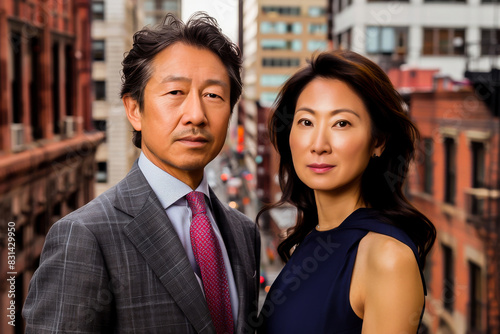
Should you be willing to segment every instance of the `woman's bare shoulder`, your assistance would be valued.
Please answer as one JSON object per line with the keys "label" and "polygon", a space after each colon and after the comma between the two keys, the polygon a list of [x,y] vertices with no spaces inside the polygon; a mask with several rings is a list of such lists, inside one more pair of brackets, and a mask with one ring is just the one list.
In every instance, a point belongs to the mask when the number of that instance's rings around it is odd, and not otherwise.
{"label": "woman's bare shoulder", "polygon": [[360,242],[358,250],[358,256],[366,257],[368,269],[378,271],[390,272],[402,270],[409,267],[414,267],[417,263],[414,253],[408,245],[390,236],[373,232],[369,232]]}

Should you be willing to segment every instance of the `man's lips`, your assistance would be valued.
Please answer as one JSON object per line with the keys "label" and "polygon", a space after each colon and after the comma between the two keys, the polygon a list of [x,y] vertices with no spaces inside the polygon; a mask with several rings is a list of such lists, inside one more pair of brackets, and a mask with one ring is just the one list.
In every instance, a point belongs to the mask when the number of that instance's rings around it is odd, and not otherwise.
{"label": "man's lips", "polygon": [[184,144],[191,146],[201,146],[209,142],[210,141],[206,138],[202,136],[188,136],[180,138],[179,137],[178,141]]}
{"label": "man's lips", "polygon": [[329,171],[335,167],[335,165],[326,164],[322,164],[314,163],[315,164],[310,164],[306,166],[311,169],[313,172],[320,173],[324,173],[328,171]]}

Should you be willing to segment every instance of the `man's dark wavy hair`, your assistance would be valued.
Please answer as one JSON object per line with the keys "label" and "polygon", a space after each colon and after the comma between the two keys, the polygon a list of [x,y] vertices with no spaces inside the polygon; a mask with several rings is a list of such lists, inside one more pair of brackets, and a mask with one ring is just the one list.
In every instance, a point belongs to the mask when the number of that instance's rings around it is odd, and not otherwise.
{"label": "man's dark wavy hair", "polygon": [[[157,54],[172,44],[179,42],[211,51],[219,57],[226,68],[230,81],[230,105],[231,111],[241,95],[242,89],[241,70],[242,64],[241,53],[237,45],[223,34],[216,20],[203,12],[194,13],[185,24],[172,14],[167,14],[162,23],[153,27],[146,27],[134,34],[133,39],[133,46],[123,60],[122,88],[120,94],[121,98],[128,95],[138,102],[139,108],[143,113],[144,101],[144,89],[152,74],[152,62]],[[134,129],[133,142],[136,147],[141,148],[141,132]]]}
{"label": "man's dark wavy hair", "polygon": [[296,207],[298,213],[296,225],[289,229],[287,238],[278,246],[278,252],[283,261],[287,262],[294,247],[301,243],[304,239],[318,223],[317,209],[313,190],[305,185],[296,174],[292,159],[289,141],[290,131],[298,97],[306,86],[316,78],[337,79],[349,85],[363,101],[370,115],[372,123],[371,135],[374,143],[385,143],[385,148],[380,157],[371,159],[362,177],[361,192],[364,201],[379,212],[380,218],[403,229],[415,243],[418,249],[421,267],[425,264],[425,259],[436,238],[436,230],[431,221],[414,207],[406,198],[403,189],[408,173],[409,165],[414,156],[415,144],[420,134],[406,114],[404,100],[394,88],[389,78],[380,67],[368,59],[352,51],[332,51],[321,53],[313,57],[309,64],[298,71],[283,86],[273,107],[273,112],[270,117],[269,130],[270,139],[280,156],[279,165],[279,181],[283,196],[277,203],[264,207],[259,213],[257,219],[266,211],[287,203]]}

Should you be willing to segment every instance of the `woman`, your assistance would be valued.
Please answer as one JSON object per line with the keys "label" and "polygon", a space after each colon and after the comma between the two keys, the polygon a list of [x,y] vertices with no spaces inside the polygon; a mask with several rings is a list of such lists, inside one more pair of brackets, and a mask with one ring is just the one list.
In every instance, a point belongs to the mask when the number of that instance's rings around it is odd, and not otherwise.
{"label": "woman", "polygon": [[277,249],[286,265],[270,289],[260,315],[259,333],[415,333],[418,329],[424,307],[425,284],[422,273],[426,256],[435,240],[436,232],[433,224],[410,204],[403,194],[403,189],[418,132],[405,113],[405,104],[384,72],[373,62],[353,52],[338,51],[321,53],[286,82],[277,99],[269,125],[270,137],[280,156],[279,177],[283,198],[278,202],[259,213],[288,202],[297,208],[297,222]]}

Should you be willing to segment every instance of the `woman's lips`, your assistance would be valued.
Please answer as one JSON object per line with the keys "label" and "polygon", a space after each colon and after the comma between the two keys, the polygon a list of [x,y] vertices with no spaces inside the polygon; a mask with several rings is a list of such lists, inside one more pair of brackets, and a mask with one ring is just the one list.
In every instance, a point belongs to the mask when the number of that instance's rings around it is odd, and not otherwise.
{"label": "woman's lips", "polygon": [[313,172],[318,173],[325,173],[331,170],[335,167],[335,165],[325,164],[311,164],[306,166],[311,169]]}

